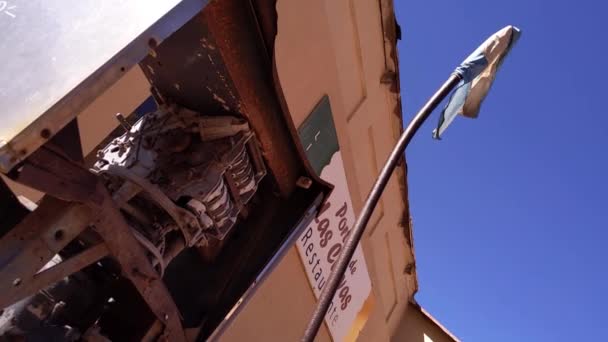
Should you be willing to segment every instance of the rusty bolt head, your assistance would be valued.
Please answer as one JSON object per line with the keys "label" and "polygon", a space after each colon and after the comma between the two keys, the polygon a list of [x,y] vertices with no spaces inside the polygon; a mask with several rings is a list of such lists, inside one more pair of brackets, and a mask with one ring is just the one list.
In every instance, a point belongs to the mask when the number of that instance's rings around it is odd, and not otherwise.
{"label": "rusty bolt head", "polygon": [[302,176],[301,178],[300,176],[296,182],[296,185],[301,188],[305,189],[309,189],[312,184],[312,180],[310,178]]}
{"label": "rusty bolt head", "polygon": [[44,139],[49,139],[51,137],[51,133],[50,129],[46,128],[40,132],[40,136]]}

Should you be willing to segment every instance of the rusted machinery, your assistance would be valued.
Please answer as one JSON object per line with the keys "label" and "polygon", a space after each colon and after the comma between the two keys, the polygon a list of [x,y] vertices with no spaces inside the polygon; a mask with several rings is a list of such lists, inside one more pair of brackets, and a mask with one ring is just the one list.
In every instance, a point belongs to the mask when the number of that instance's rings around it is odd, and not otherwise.
{"label": "rusted machinery", "polygon": [[[14,18],[0,20],[0,28],[11,37],[0,42],[1,51],[9,51],[0,73],[3,128],[0,132],[0,169],[5,178],[0,184],[0,340],[116,340],[177,341],[216,338],[230,321],[229,313],[248,297],[299,231],[310,220],[329,188],[310,171],[294,132],[273,67],[273,43],[277,28],[273,0],[172,1],[78,1],[71,4],[37,1],[20,4]],[[83,156],[78,121],[81,112],[132,68],[141,68],[150,84],[151,110],[116,116],[118,127],[100,141],[92,152]],[[16,193],[11,182],[20,183],[45,194],[37,204]]]}

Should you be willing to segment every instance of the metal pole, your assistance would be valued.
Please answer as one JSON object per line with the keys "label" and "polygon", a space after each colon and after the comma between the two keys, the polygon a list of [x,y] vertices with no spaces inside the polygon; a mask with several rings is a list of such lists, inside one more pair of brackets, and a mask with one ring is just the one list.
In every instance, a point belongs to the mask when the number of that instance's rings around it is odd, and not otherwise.
{"label": "metal pole", "polygon": [[386,185],[398,162],[403,154],[405,149],[420,127],[438,105],[456,86],[462,78],[459,74],[453,73],[450,77],[426,103],[416,115],[409,124],[398,140],[397,144],[392,151],[369,194],[358,218],[353,228],[353,231],[345,245],[344,249],[337,261],[337,265],[330,274],[326,285],[322,292],[314,312],[308,326],[301,341],[312,342],[316,336],[339,285],[339,282],[344,274],[371,216]]}

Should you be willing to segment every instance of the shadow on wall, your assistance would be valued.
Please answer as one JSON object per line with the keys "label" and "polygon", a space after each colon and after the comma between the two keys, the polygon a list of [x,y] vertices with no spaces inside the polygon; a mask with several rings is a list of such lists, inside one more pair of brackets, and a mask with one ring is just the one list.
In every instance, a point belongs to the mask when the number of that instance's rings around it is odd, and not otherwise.
{"label": "shadow on wall", "polygon": [[408,306],[396,331],[392,338],[392,342],[459,342],[460,340],[451,333],[419,305],[410,303]]}

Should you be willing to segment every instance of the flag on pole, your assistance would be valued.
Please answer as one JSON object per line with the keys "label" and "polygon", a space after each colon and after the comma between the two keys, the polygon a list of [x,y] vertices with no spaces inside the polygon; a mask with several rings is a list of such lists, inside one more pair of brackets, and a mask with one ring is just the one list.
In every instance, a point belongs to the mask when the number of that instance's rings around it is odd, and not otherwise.
{"label": "flag on pole", "polygon": [[455,71],[462,77],[462,80],[453,93],[441,114],[437,128],[433,132],[433,137],[438,140],[444,132],[458,114],[471,118],[477,118],[481,104],[488,92],[494,80],[497,71],[505,57],[516,42],[520,35],[520,30],[513,26],[507,26],[493,35],[481,45],[468,57],[463,62]]}

